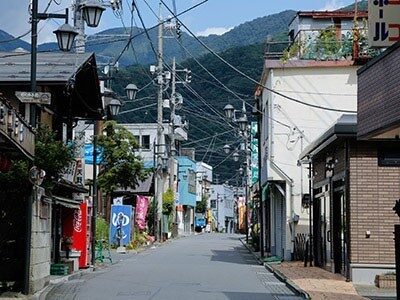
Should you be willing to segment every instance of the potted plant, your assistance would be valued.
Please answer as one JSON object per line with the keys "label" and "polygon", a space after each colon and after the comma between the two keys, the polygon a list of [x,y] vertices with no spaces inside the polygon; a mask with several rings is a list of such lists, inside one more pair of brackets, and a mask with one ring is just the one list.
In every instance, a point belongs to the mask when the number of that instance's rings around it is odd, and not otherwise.
{"label": "potted plant", "polygon": [[73,244],[73,240],[71,236],[63,236],[61,240],[61,249],[65,251],[66,251],[66,258],[69,259],[69,255],[71,250],[71,248]]}

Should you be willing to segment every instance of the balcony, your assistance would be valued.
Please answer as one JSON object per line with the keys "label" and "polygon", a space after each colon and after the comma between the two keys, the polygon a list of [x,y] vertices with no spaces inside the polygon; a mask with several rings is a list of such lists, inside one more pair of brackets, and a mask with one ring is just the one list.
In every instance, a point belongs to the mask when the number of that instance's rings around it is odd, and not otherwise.
{"label": "balcony", "polygon": [[12,107],[5,97],[0,96],[0,151],[13,151],[18,150],[28,157],[28,158],[33,159],[34,155],[35,143],[35,135],[31,127],[25,121],[19,113],[14,109]]}
{"label": "balcony", "polygon": [[352,29],[343,29],[339,30],[333,26],[329,26],[324,29],[298,30],[296,36],[292,37],[293,41],[279,41],[269,40],[266,44],[265,59],[280,59],[284,62],[290,60],[316,60],[320,61],[335,60],[354,60],[361,63],[367,61],[381,53],[377,50],[371,49],[368,45],[368,32],[366,27],[361,27],[356,30]]}

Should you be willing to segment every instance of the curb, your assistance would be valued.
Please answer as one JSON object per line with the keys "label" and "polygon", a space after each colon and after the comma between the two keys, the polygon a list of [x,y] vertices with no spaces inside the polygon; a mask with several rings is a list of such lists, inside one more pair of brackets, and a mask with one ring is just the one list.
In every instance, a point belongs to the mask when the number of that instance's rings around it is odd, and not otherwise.
{"label": "curb", "polygon": [[304,298],[305,299],[311,299],[310,295],[299,287],[292,281],[288,278],[281,272],[269,264],[263,262],[253,251],[243,240],[243,239],[239,238],[240,241],[253,256],[258,262],[259,264],[264,266],[267,270],[274,274],[278,279],[284,283],[296,294]]}

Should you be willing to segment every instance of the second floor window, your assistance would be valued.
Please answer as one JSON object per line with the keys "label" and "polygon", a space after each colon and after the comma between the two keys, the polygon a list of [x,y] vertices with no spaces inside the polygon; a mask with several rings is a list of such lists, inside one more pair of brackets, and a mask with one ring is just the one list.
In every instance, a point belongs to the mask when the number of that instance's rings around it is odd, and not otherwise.
{"label": "second floor window", "polygon": [[148,135],[143,135],[141,138],[141,148],[144,149],[150,150],[150,136]]}

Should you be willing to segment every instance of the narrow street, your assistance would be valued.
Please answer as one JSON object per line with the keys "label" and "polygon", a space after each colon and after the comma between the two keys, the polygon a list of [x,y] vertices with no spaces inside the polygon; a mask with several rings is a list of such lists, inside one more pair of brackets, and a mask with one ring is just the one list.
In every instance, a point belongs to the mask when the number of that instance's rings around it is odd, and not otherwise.
{"label": "narrow street", "polygon": [[236,300],[243,299],[247,300],[270,299],[300,299],[289,289],[262,266],[256,263],[253,257],[241,243],[238,235],[218,234],[204,234],[179,239],[155,249],[151,249],[129,258],[104,270],[91,273],[78,280],[74,280],[55,286],[47,295],[46,299],[53,300],[64,299],[159,299],[163,300],[188,299],[223,299]]}

